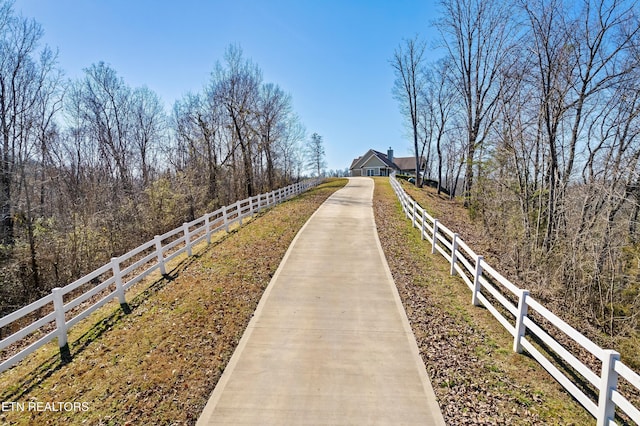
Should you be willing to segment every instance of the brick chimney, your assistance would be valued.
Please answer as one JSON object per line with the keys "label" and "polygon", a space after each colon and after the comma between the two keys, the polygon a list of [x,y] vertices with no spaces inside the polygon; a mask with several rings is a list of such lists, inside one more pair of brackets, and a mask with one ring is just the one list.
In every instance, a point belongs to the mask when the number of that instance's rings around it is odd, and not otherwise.
{"label": "brick chimney", "polygon": [[390,162],[393,162],[393,150],[390,146],[387,152],[387,157]]}

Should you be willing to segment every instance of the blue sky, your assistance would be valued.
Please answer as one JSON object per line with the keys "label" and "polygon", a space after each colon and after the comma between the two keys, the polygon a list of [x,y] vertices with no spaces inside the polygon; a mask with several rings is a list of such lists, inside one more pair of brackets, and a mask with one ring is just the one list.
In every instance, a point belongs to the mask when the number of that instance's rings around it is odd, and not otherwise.
{"label": "blue sky", "polygon": [[167,110],[187,92],[199,92],[206,83],[217,61],[221,61],[225,50],[231,44],[240,44],[245,56],[260,66],[265,82],[273,82],[292,95],[294,107],[310,134],[316,132],[323,136],[329,169],[341,169],[349,166],[352,159],[372,148],[384,151],[390,146],[394,148],[396,156],[410,155],[410,145],[397,104],[391,93],[394,77],[389,61],[401,40],[419,34],[431,43],[438,36],[431,24],[437,13],[436,0],[421,1],[271,0],[267,1],[137,0],[15,0],[14,10],[39,22],[45,30],[44,43],[59,50],[59,64],[69,78],[81,76],[82,69],[100,61],[110,64],[129,86],[136,87],[145,85],[161,96]]}

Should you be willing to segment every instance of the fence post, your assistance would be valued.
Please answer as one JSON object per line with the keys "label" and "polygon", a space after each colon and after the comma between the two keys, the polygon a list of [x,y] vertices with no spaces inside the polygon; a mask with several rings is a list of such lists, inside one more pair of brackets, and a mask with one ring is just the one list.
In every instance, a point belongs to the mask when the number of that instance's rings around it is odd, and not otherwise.
{"label": "fence post", "polygon": [[210,222],[210,218],[208,213],[204,215],[205,221],[205,225],[206,239],[208,244],[212,243],[211,242],[211,237]]}
{"label": "fence post", "polygon": [[62,361],[65,362],[69,361],[71,357],[68,344],[67,329],[64,307],[63,294],[63,289],[58,287],[57,287],[52,290],[53,300],[58,343]]}
{"label": "fence post", "polygon": [[436,253],[437,236],[438,232],[438,227],[439,221],[438,219],[434,219],[433,226],[433,232],[432,249],[431,253],[434,254]]}
{"label": "fence post", "polygon": [[222,210],[224,223],[225,229],[226,232],[229,233],[229,222],[227,212],[227,207],[223,205]]}
{"label": "fence post", "polygon": [[457,257],[456,253],[458,244],[457,242],[458,234],[454,233],[452,241],[451,260],[450,275],[456,275],[455,265],[457,261]]}
{"label": "fence post", "polygon": [[160,236],[156,235],[154,238],[158,263],[160,268],[160,271],[162,275],[166,275],[166,271],[163,252],[162,248],[162,244]]}
{"label": "fence post", "polygon": [[125,306],[126,304],[125,294],[122,282],[122,277],[120,269],[120,263],[118,257],[113,257],[111,260],[112,271],[116,288],[116,292],[121,306]]}
{"label": "fence post", "polygon": [[237,216],[239,221],[239,225],[241,226],[243,222],[242,211],[241,206],[242,202],[241,201],[237,201],[236,204]]}
{"label": "fence post", "polygon": [[521,290],[520,293],[518,305],[518,312],[516,317],[515,328],[515,333],[513,347],[513,351],[517,353],[522,353],[523,348],[521,344],[521,340],[524,336],[526,331],[526,327],[524,323],[524,319],[527,315],[528,309],[528,305],[526,299],[529,295],[529,290]]}
{"label": "fence post", "polygon": [[417,202],[414,200],[413,199],[412,206],[412,228],[415,228],[416,224],[416,220],[417,206],[416,208]]}
{"label": "fence post", "polygon": [[183,232],[185,240],[186,247],[188,256],[192,256],[192,250],[190,238],[189,229],[188,223],[184,222],[186,223],[183,223]]}
{"label": "fence post", "polygon": [[426,220],[425,219],[426,213],[425,215],[425,211],[423,208],[422,215],[422,219],[421,217],[422,222],[421,229],[421,240],[424,240],[425,238],[425,234],[426,224],[425,226]]}
{"label": "fence post", "polygon": [[611,400],[612,391],[617,389],[618,374],[614,369],[614,363],[620,359],[620,354],[612,350],[604,350],[603,353],[599,391],[597,415],[597,426],[604,426],[609,424],[609,420],[613,420],[615,416],[615,403]]}
{"label": "fence post", "polygon": [[474,279],[472,297],[472,304],[479,307],[480,303],[478,296],[479,291],[480,292],[481,287],[480,278],[482,275],[482,267],[481,263],[483,260],[483,256],[478,255],[476,259],[476,266],[475,268]]}

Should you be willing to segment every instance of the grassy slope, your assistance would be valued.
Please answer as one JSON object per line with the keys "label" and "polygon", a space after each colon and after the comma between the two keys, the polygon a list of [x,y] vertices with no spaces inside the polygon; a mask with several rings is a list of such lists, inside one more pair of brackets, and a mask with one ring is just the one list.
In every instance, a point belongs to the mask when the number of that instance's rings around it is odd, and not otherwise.
{"label": "grassy slope", "polygon": [[[122,315],[114,304],[106,318],[78,326],[71,335],[72,364],[60,367],[55,345],[39,351],[17,367],[0,375],[0,401],[88,402],[88,412],[0,413],[0,424],[193,424],[218,380],[250,318],[264,289],[297,231],[323,200],[345,182],[335,181],[259,216],[255,220],[208,248],[173,271],[171,281],[160,280],[131,302],[132,314]],[[404,218],[386,179],[376,180],[374,208],[380,237],[441,406],[448,424],[593,424],[592,418],[579,406],[531,359],[511,353],[511,338],[486,310],[470,306],[470,293],[461,281],[449,276],[446,262],[430,254],[429,248]]]}
{"label": "grassy slope", "polygon": [[449,276],[449,265],[443,258],[430,252],[430,245],[420,239],[419,234],[404,217],[387,179],[377,179],[374,200],[374,209],[380,239],[413,329],[447,424],[518,424],[522,425],[545,424],[571,425],[594,424],[593,418],[576,402],[533,360],[525,355],[519,355],[511,352],[512,338],[487,310],[470,305],[471,295],[463,280]]}
{"label": "grassy slope", "polygon": [[125,316],[113,305],[107,316],[79,326],[69,340],[74,361],[67,365],[60,365],[54,344],[42,349],[16,367],[0,375],[0,402],[86,402],[89,410],[78,412],[0,412],[0,424],[194,424],[226,365],[249,321],[261,296],[295,235],[310,216],[329,195],[345,184],[347,180],[334,180],[258,216],[250,222],[186,261],[172,272],[170,280],[159,280],[131,302],[132,312]]}

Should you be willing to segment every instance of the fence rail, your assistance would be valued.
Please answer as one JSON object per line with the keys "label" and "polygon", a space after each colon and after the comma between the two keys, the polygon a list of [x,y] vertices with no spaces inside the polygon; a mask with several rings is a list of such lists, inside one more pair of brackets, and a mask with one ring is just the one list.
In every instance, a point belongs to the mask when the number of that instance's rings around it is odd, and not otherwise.
{"label": "fence rail", "polygon": [[[477,306],[484,306],[507,330],[514,337],[513,352],[521,353],[524,349],[553,376],[560,384],[596,418],[597,425],[615,425],[616,409],[622,410],[635,424],[640,424],[640,410],[621,393],[619,386],[621,378],[638,391],[640,387],[640,376],[620,361],[620,356],[618,352],[601,348],[531,297],[528,290],[520,289],[486,263],[482,256],[475,253],[458,235],[431,216],[414,200],[404,190],[395,177],[391,175],[390,182],[406,216],[420,230],[421,238],[430,241],[433,253],[440,253],[450,264],[450,274],[459,275],[472,292],[471,303]],[[593,370],[568,349],[554,339],[532,315],[531,311],[548,322],[600,361],[601,368],[599,372]],[[597,396],[588,394],[576,383],[574,374],[565,374],[552,358],[559,358],[589,383]],[[553,357],[543,354],[550,351],[554,353]],[[546,348],[541,350],[543,344]]]}
{"label": "fence rail", "polygon": [[[0,372],[6,370],[45,344],[57,337],[62,357],[66,359],[70,356],[67,341],[69,328],[85,318],[111,300],[117,297],[122,307],[126,309],[126,290],[158,269],[162,275],[166,275],[166,264],[177,256],[185,252],[191,257],[193,246],[204,241],[211,242],[211,234],[223,230],[229,231],[232,224],[237,223],[241,225],[244,218],[252,216],[264,209],[278,204],[319,184],[319,178],[298,183],[267,193],[248,198],[206,214],[173,230],[161,235],[121,256],[112,258],[110,262],[79,279],[61,288],[54,288],[50,294],[0,319],[0,330],[13,324],[18,330],[0,340],[0,351],[31,336],[38,332],[45,334],[15,354],[3,360],[0,364]],[[87,307],[85,302],[105,292],[109,292],[96,302]],[[52,324],[56,327],[52,331],[46,332],[41,329]]]}

